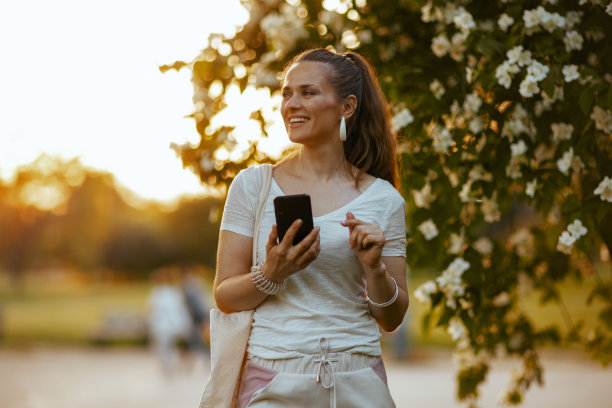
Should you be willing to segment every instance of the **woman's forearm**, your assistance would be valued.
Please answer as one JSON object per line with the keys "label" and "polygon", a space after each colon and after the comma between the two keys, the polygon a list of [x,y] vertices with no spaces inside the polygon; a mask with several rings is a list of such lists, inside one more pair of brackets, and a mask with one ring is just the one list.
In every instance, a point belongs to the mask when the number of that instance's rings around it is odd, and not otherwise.
{"label": "woman's forearm", "polygon": [[266,299],[268,295],[256,288],[252,281],[250,273],[230,277],[215,285],[214,293],[214,297],[218,308],[225,313],[229,313],[253,309],[260,305]]}
{"label": "woman's forearm", "polygon": [[[367,286],[367,296],[371,300],[368,304],[372,315],[383,330],[388,331],[393,331],[401,324],[408,306],[408,295],[405,289],[405,273],[402,275],[403,281],[398,277],[391,277],[398,274],[391,274],[383,262],[381,265],[373,269],[364,268]],[[379,307],[372,303],[384,304],[393,298],[397,288],[397,297],[394,302],[386,306]]]}

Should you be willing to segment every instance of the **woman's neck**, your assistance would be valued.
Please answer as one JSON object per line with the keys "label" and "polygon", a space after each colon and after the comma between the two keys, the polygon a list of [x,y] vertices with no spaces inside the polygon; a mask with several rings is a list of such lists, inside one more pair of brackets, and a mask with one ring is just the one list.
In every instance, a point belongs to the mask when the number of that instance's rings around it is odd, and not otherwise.
{"label": "woman's neck", "polygon": [[341,143],[338,148],[330,148],[330,146],[311,147],[307,146],[302,146],[301,150],[295,157],[295,168],[305,177],[321,182],[325,182],[333,180],[346,180],[351,178],[347,171],[352,166],[347,166],[346,160],[344,154]]}

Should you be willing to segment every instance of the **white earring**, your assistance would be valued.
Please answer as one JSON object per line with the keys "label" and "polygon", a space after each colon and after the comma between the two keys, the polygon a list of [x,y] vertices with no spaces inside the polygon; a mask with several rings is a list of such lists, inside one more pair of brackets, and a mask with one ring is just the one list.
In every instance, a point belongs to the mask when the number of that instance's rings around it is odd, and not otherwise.
{"label": "white earring", "polygon": [[346,127],[345,120],[344,116],[343,116],[340,123],[339,139],[342,141],[346,141]]}

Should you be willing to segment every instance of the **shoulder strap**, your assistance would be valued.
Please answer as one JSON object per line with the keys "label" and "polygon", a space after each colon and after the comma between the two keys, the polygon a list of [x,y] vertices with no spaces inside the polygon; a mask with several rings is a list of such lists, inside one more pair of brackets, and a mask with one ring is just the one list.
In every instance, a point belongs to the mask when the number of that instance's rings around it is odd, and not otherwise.
{"label": "shoulder strap", "polygon": [[267,199],[269,193],[272,180],[272,172],[273,166],[270,164],[262,164],[259,169],[262,181],[260,193],[258,199],[258,207],[256,215],[253,236],[252,265],[257,265],[257,246],[258,242],[259,228]]}

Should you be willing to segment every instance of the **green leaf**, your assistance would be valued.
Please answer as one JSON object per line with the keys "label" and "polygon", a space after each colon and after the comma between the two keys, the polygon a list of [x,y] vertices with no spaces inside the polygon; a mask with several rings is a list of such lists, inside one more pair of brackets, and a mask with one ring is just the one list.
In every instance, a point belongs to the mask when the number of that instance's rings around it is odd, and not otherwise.
{"label": "green leaf", "polygon": [[581,109],[586,116],[589,116],[591,107],[593,103],[594,98],[594,94],[592,89],[590,88],[584,88],[580,93],[578,102]]}

